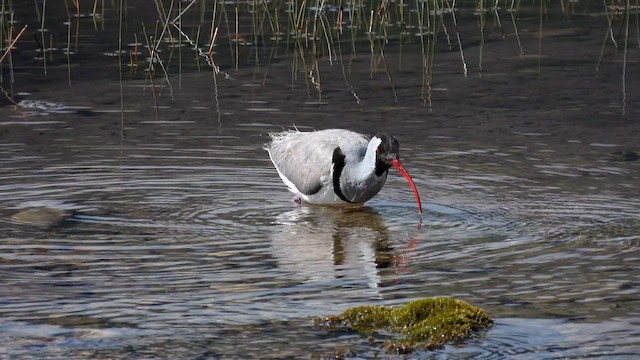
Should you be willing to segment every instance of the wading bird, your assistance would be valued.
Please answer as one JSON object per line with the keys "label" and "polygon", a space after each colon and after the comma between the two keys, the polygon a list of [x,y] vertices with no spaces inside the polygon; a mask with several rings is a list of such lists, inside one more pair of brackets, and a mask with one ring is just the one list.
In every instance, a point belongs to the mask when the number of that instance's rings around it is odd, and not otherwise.
{"label": "wading bird", "polygon": [[389,168],[393,166],[407,179],[414,192],[420,213],[422,213],[422,207],[418,191],[413,180],[399,159],[399,142],[393,137],[382,133],[369,138],[353,131],[338,129],[328,129],[319,131],[305,132],[294,130],[269,134],[272,140],[264,147],[282,180],[295,195],[294,200],[298,202],[303,201],[314,204],[351,206],[349,205],[360,205],[374,197],[381,189],[386,181]]}

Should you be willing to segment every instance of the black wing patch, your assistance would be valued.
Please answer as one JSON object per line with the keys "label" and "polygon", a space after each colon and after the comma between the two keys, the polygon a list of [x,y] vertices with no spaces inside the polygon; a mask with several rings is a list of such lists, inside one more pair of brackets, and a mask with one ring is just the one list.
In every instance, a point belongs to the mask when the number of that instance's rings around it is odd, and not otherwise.
{"label": "black wing patch", "polygon": [[334,191],[339,198],[343,201],[350,203],[353,201],[348,200],[343,193],[340,187],[340,178],[342,174],[343,170],[345,166],[345,156],[339,147],[334,149],[332,160],[333,166],[333,183]]}

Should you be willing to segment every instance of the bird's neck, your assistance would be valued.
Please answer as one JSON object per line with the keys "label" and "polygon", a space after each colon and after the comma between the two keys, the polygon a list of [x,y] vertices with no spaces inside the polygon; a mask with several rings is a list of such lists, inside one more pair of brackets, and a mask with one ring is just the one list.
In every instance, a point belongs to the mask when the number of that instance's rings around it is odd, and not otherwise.
{"label": "bird's neck", "polygon": [[363,203],[367,201],[380,191],[386,180],[386,169],[380,174],[376,174],[377,165],[376,167],[377,157],[376,151],[381,141],[379,138],[374,137],[369,143],[366,151],[363,155],[359,154],[359,156],[345,159],[346,163],[343,168],[344,172],[341,175],[338,181],[340,190],[342,195],[347,201],[357,203]]}
{"label": "bird's neck", "polygon": [[[379,138],[374,136],[368,144],[366,152],[363,158],[359,162],[355,164],[352,175],[355,179],[364,180],[371,177],[375,173],[377,172],[377,149],[381,142]],[[375,174],[379,176],[383,174]]]}

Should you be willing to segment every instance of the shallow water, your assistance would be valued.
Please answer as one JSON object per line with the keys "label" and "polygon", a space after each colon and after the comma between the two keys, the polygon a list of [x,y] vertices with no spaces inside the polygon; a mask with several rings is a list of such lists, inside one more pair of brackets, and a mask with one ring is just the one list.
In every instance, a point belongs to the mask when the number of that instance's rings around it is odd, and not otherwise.
{"label": "shallow water", "polygon": [[[338,71],[326,71],[322,100],[310,95],[304,86],[292,87],[287,57],[269,67],[269,78],[250,67],[213,86],[210,72],[185,71],[172,95],[160,87],[155,99],[142,79],[123,82],[122,113],[118,79],[74,79],[72,84],[22,82],[26,99],[59,103],[62,107],[30,102],[0,108],[0,225],[3,229],[0,241],[0,358],[244,358],[323,357],[347,348],[355,358],[382,356],[379,343],[369,344],[365,335],[327,332],[314,327],[312,317],[336,313],[360,304],[399,304],[424,296],[458,297],[486,309],[495,319],[495,326],[481,337],[431,353],[415,353],[411,357],[458,358],[530,358],[631,357],[640,351],[640,202],[638,161],[624,161],[615,151],[637,149],[638,121],[619,118],[619,109],[601,102],[619,102],[617,82],[602,74],[603,93],[594,94],[591,86],[577,86],[594,79],[581,60],[544,67],[542,79],[505,71],[501,65],[514,43],[493,44],[494,57],[484,61],[485,75],[466,78],[440,62],[433,108],[420,106],[420,78],[399,70],[395,91],[401,96],[396,104],[385,74],[370,78],[369,68],[355,69],[352,75],[362,102],[357,104]],[[294,126],[302,129],[342,127],[368,132],[385,130],[399,137],[403,161],[419,187],[427,212],[420,218],[407,182],[393,171],[384,190],[359,212],[295,205],[261,147],[270,132]],[[61,209],[74,214],[59,226],[41,227],[17,223],[11,216],[22,209],[38,207]],[[569,100],[547,93],[570,82]],[[586,38],[577,37],[574,51],[584,51]],[[628,102],[630,116],[638,116],[637,100]],[[549,52],[567,45],[549,42]],[[591,48],[597,60],[599,36]],[[513,68],[535,65],[516,62]]]}

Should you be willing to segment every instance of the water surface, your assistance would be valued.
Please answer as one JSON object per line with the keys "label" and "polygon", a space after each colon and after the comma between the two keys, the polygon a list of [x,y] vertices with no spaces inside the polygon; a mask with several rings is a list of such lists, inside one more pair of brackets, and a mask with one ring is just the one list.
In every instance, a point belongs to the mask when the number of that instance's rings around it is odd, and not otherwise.
{"label": "water surface", "polygon": [[[382,356],[379,343],[369,344],[366,336],[353,333],[330,333],[314,327],[312,317],[336,313],[361,304],[395,304],[430,296],[458,297],[486,309],[495,319],[495,327],[478,338],[431,353],[415,353],[411,357],[458,358],[532,358],[631,357],[640,351],[640,222],[639,163],[616,154],[619,150],[638,151],[637,100],[629,100],[628,119],[620,118],[617,69],[609,65],[599,73],[602,92],[593,92],[593,71],[574,53],[583,51],[597,60],[600,36],[577,35],[570,51],[565,43],[547,42],[544,48],[567,62],[545,64],[540,78],[528,72],[537,64],[513,58],[513,38],[487,45],[482,76],[477,72],[466,78],[460,74],[456,51],[441,54],[432,107],[420,105],[419,59],[405,55],[392,92],[386,73],[371,74],[367,57],[354,59],[366,65],[351,68],[359,103],[337,69],[327,65],[321,99],[301,82],[291,87],[291,56],[272,63],[267,73],[250,66],[214,84],[210,71],[171,72],[174,89],[141,79],[73,77],[71,86],[63,81],[19,82],[25,100],[36,101],[0,107],[0,279],[0,351],[6,358],[319,358],[346,349],[360,359]],[[409,185],[393,171],[383,191],[359,212],[295,205],[261,147],[270,132],[295,126],[303,130],[340,127],[371,133],[384,130],[399,137],[402,160],[415,179],[427,210],[420,218]],[[60,209],[74,214],[63,223],[52,227],[29,226],[11,220],[19,210],[36,207]],[[388,62],[395,65],[401,54],[389,51]],[[527,46],[535,48],[538,39],[529,33]]]}

